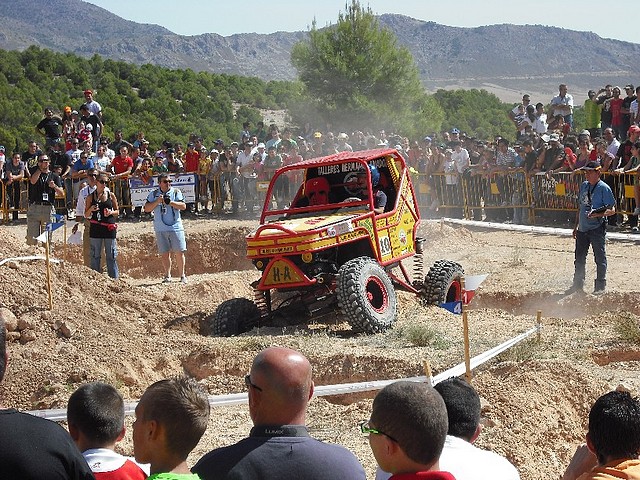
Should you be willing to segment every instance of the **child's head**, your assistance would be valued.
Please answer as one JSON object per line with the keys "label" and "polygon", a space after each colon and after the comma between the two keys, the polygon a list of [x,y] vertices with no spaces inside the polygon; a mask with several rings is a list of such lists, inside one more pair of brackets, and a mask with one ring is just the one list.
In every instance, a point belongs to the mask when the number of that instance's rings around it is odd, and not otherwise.
{"label": "child's head", "polygon": [[395,473],[417,468],[427,470],[436,465],[443,448],[448,427],[447,412],[443,399],[437,391],[428,384],[406,381],[398,381],[383,388],[374,399],[369,427],[377,432],[369,435],[370,446],[378,463],[386,472]]}
{"label": "child's head", "polygon": [[69,398],[67,409],[67,416],[70,430],[75,441],[78,434],[82,436],[86,444],[82,449],[106,447],[111,446],[121,439],[124,434],[124,405],[123,398],[113,386],[99,382],[83,384]]}
{"label": "child's head", "polygon": [[628,392],[612,391],[600,397],[593,406],[589,414],[589,422],[587,440],[589,447],[596,455],[600,464],[605,464],[614,459],[629,458],[637,458],[640,450],[640,403],[637,398],[632,397]]}
{"label": "child's head", "polygon": [[195,447],[206,429],[209,416],[210,408],[207,395],[194,379],[182,376],[159,381],[149,386],[142,396],[135,410],[136,418],[133,428],[134,451],[137,462],[154,464],[154,458],[152,452],[159,452],[163,451],[179,458],[186,459],[188,455]]}

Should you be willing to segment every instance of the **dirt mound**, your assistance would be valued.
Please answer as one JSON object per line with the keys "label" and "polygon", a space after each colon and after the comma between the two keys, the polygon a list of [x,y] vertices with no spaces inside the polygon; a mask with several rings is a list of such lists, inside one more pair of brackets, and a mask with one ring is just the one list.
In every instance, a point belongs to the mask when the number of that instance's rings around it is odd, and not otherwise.
{"label": "dirt mound", "polygon": [[[44,261],[10,262],[0,267],[0,279],[3,289],[0,305],[16,315],[16,332],[11,334],[9,370],[1,388],[5,404],[24,409],[65,407],[69,394],[85,380],[103,380],[116,385],[126,399],[136,400],[150,382],[184,371],[200,380],[212,395],[245,391],[243,379],[256,352],[269,345],[283,345],[300,350],[311,360],[317,385],[408,377],[423,374],[423,362],[428,361],[435,375],[463,361],[462,318],[437,307],[425,306],[414,295],[399,292],[399,320],[389,332],[370,336],[355,335],[347,324],[335,318],[283,327],[260,327],[236,338],[209,338],[207,318],[219,303],[233,297],[252,298],[249,284],[259,276],[244,256],[244,237],[256,223],[209,219],[186,221],[188,284],[161,284],[162,274],[150,222],[123,223],[118,233],[119,261],[122,278],[116,282],[81,265],[80,248],[55,244],[55,256],[67,260],[51,266],[54,308],[49,312]],[[586,415],[596,396],[621,384],[635,392],[640,388],[638,347],[621,333],[621,325],[638,325],[637,291],[630,278],[636,258],[630,245],[609,243],[609,293],[603,296],[561,294],[570,283],[574,245],[565,238],[506,232],[477,231],[433,221],[422,225],[419,234],[426,239],[424,267],[439,259],[450,259],[463,265],[467,274],[488,273],[469,310],[471,355],[479,354],[535,326],[537,310],[542,310],[543,329],[538,343],[535,335],[476,371],[473,383],[482,395],[486,425],[478,443],[509,457],[526,480],[557,476],[584,435]],[[368,418],[373,392],[346,397],[318,398],[311,403],[310,428],[317,438],[342,444],[355,451],[371,476],[375,465],[366,440],[357,431],[357,421]],[[245,437],[251,424],[245,406],[215,408],[208,431],[190,460],[213,448]],[[44,252],[24,245],[24,224],[0,228],[0,259]],[[132,453],[129,435],[121,451]]]}

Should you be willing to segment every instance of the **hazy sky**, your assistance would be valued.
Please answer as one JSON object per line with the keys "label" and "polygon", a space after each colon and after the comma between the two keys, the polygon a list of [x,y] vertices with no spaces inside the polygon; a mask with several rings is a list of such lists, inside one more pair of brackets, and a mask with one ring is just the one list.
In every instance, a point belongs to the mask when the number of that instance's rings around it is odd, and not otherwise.
{"label": "hazy sky", "polygon": [[[635,19],[640,3],[636,0],[618,0],[610,4],[583,0],[538,0],[531,2],[522,2],[511,0],[493,0],[486,2],[479,0],[436,1],[426,0],[361,0],[363,6],[369,5],[375,14],[395,13],[450,26],[472,27],[505,23],[546,25],[581,31],[591,31],[603,37],[636,43],[640,43],[640,29]],[[158,24],[180,35],[195,35],[203,33],[216,33],[225,37],[237,33],[271,33],[279,31],[306,31],[315,17],[319,27],[336,22],[339,13],[350,0],[273,0],[269,1],[243,0],[239,2],[216,0],[85,0],[126,19],[141,23]]]}

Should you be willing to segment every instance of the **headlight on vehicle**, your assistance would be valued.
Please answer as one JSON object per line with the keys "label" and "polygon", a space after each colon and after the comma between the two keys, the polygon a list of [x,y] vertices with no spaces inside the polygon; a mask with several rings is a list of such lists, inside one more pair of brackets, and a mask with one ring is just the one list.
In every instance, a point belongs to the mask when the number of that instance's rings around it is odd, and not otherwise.
{"label": "headlight on vehicle", "polygon": [[308,264],[312,262],[313,260],[313,254],[308,252],[302,254],[301,258],[303,262]]}

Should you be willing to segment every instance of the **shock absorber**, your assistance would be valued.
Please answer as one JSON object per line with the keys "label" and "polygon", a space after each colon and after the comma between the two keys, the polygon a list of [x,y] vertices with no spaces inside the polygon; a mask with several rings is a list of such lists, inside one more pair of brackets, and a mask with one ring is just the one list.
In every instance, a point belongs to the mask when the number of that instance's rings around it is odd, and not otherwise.
{"label": "shock absorber", "polygon": [[418,288],[422,288],[424,281],[424,266],[423,251],[425,239],[418,236],[415,240],[415,254],[413,260],[413,279],[412,283],[414,287]]}
{"label": "shock absorber", "polygon": [[261,291],[254,287],[254,303],[258,308],[261,314],[262,318],[269,316],[271,309],[270,294],[269,290],[265,291]]}

